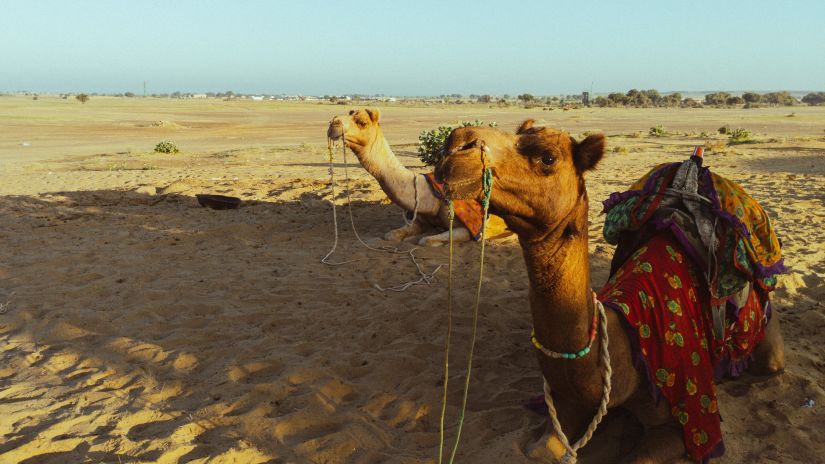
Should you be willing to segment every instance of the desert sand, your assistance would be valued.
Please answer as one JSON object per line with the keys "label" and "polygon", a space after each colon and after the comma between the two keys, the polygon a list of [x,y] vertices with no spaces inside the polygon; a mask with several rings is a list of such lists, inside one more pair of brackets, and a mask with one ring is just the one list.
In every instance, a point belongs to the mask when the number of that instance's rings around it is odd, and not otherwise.
{"label": "desert sand", "polygon": [[[285,463],[433,463],[437,455],[446,313],[446,269],[438,273],[436,282],[397,293],[377,290],[418,277],[408,258],[367,251],[354,240],[345,209],[338,209],[342,226],[337,258],[357,261],[333,268],[319,262],[332,245],[333,233],[324,135],[329,118],[351,107],[321,104],[94,98],[84,105],[72,100],[0,98],[0,463],[146,462]],[[742,184],[767,209],[781,237],[790,271],[772,300],[783,324],[787,353],[787,371],[771,379],[746,375],[718,386],[727,453],[720,463],[811,463],[825,460],[825,340],[825,108],[703,109],[584,109],[567,111],[454,105],[410,108],[399,105],[381,107],[385,135],[408,167],[425,172],[414,151],[418,132],[438,125],[482,118],[510,131],[528,116],[576,135],[599,130],[609,135],[606,160],[589,178],[591,259],[596,287],[606,280],[612,249],[601,237],[600,202],[612,192],[622,190],[657,163],[685,159],[695,144],[707,144],[706,165]],[[541,380],[531,345],[526,276],[518,243],[512,235],[488,243],[478,343],[459,463],[528,463],[524,448],[542,433],[545,419],[522,405],[541,392]],[[452,444],[461,395],[480,247],[467,242],[456,247],[456,319],[448,409],[448,444]],[[377,184],[356,164],[351,169],[355,220],[360,234],[371,243],[401,223],[400,210],[387,202]],[[641,430],[619,410],[608,416],[582,462],[610,462],[629,450]],[[219,211],[199,207],[196,193],[234,194],[245,201],[239,210]],[[731,146],[715,129],[725,124],[753,130],[756,142]],[[427,270],[447,262],[447,248],[427,248],[416,253]],[[174,156],[151,152],[155,144],[168,138],[183,150]],[[336,153],[337,203],[343,205],[343,159]],[[671,135],[649,137],[648,128],[661,124]]]}

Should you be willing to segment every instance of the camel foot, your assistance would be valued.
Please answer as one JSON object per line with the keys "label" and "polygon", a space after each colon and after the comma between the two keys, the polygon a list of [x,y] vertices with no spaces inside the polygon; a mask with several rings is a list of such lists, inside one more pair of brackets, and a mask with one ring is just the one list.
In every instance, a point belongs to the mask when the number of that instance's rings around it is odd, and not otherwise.
{"label": "camel foot", "polygon": [[540,462],[551,463],[564,463],[565,449],[557,437],[552,433],[546,433],[537,440],[526,447],[525,454],[530,458]]}
{"label": "camel foot", "polygon": [[387,232],[384,236],[384,239],[388,241],[399,242],[403,241],[406,237],[415,235],[419,234],[423,231],[424,227],[417,221],[413,223]]}
{"label": "camel foot", "polygon": [[642,442],[630,455],[624,462],[628,464],[652,464],[669,463],[681,457],[685,454],[685,450],[681,428],[675,424],[667,424],[649,429]]}
{"label": "camel foot", "polygon": [[785,364],[784,341],[780,329],[779,316],[774,312],[765,330],[765,335],[762,341],[755,349],[753,354],[754,358],[750,371],[756,375],[776,375],[784,371]]}
{"label": "camel foot", "polygon": [[384,240],[389,241],[395,242],[399,242],[403,240],[406,236],[405,232],[402,227],[401,229],[392,230],[388,232],[384,235]]}
{"label": "camel foot", "polygon": [[[441,246],[449,242],[450,237],[449,234],[449,231],[423,237],[419,242],[419,245],[423,246],[434,247]],[[453,229],[453,243],[459,243],[471,240],[469,231],[463,227],[458,227]]]}

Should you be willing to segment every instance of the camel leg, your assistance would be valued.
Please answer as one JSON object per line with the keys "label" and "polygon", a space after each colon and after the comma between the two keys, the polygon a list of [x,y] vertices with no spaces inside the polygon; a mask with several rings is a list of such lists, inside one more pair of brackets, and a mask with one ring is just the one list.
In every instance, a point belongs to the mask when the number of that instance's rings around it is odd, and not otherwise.
{"label": "camel leg", "polygon": [[680,426],[674,422],[652,428],[646,433],[642,442],[630,455],[624,462],[628,464],[650,464],[669,463],[681,457],[685,454],[685,449],[683,439],[683,434]]}
{"label": "camel leg", "polygon": [[384,235],[384,239],[388,241],[400,242],[409,236],[421,234],[425,230],[425,226],[419,221],[417,220],[412,223],[390,231]]}
{"label": "camel leg", "polygon": [[[444,232],[432,235],[423,237],[419,240],[419,245],[431,247],[440,246],[449,242],[449,231]],[[464,227],[455,227],[453,231],[453,239],[454,243],[459,243],[471,240],[469,231]]]}
{"label": "camel leg", "polygon": [[784,341],[780,330],[780,326],[778,314],[774,312],[765,329],[765,335],[762,341],[754,350],[754,362],[752,366],[752,372],[756,374],[767,375],[773,375],[783,371],[785,364]]}
{"label": "camel leg", "polygon": [[[588,420],[592,418],[595,411],[563,400],[555,399],[554,401],[557,412],[557,416],[563,432],[573,444],[585,429]],[[548,417],[545,432],[537,441],[527,446],[526,454],[531,458],[546,462],[561,463],[566,451],[562,443],[554,431],[551,422]]]}

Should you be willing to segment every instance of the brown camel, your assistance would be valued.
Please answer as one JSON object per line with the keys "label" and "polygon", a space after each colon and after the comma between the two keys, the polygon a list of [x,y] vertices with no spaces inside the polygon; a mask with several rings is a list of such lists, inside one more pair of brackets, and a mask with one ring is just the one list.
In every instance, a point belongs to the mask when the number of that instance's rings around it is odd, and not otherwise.
{"label": "brown camel", "polygon": [[[448,197],[457,198],[481,198],[482,149],[485,153],[494,178],[490,211],[502,217],[510,229],[516,233],[522,246],[530,283],[529,300],[537,340],[545,347],[561,351],[577,350],[587,345],[595,306],[592,294],[588,258],[588,200],[583,174],[595,168],[604,155],[605,140],[603,135],[592,135],[579,142],[563,132],[548,128],[533,127],[533,120],[527,120],[514,135],[494,128],[471,127],[455,129],[446,143],[445,156],[436,168],[436,177],[447,184]],[[666,401],[654,402],[649,393],[648,377],[634,367],[631,339],[615,310],[606,310],[612,385],[609,407],[624,405],[646,426],[647,434],[626,461],[636,463],[668,462],[685,454],[681,428],[673,418]],[[601,376],[600,344],[598,336],[589,355],[575,359],[554,359],[537,351],[541,372],[552,392],[562,429],[572,442],[579,438],[592,418],[601,399],[603,383]],[[784,369],[784,353],[777,317],[773,317],[767,327],[764,340],[755,351],[756,365],[764,371],[774,373]],[[532,456],[550,460],[561,460],[565,451],[556,433],[549,431],[529,452]]]}
{"label": "brown camel", "polygon": [[[410,213],[417,209],[416,219],[412,223],[386,233],[384,239],[392,241],[401,241],[408,237],[423,235],[419,240],[419,245],[438,246],[449,241],[449,233],[445,231],[449,223],[448,205],[436,196],[425,178],[406,168],[395,155],[385,137],[379,122],[380,118],[380,110],[371,108],[361,110],[354,110],[345,115],[334,117],[329,126],[327,134],[330,139],[336,140],[343,139],[345,145],[352,150],[364,168],[377,180],[382,189],[393,203]],[[471,240],[470,232],[456,220],[453,237],[456,243]],[[503,230],[503,225],[500,219],[496,218],[498,222],[492,225],[493,229]]]}

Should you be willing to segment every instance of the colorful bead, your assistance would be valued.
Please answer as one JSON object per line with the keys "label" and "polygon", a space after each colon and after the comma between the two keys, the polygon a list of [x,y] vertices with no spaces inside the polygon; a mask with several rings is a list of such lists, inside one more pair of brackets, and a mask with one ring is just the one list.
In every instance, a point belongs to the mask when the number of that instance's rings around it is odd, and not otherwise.
{"label": "colorful bead", "polygon": [[[581,358],[590,353],[592,344],[595,340],[597,332],[599,312],[597,310],[594,314],[591,325],[590,335],[588,344],[582,349],[576,352],[564,353],[557,352],[547,349],[537,340],[536,336],[535,329],[532,330],[530,339],[535,348],[541,351],[547,356],[556,359],[572,359]],[[594,294],[594,302],[597,306],[601,304],[596,298],[595,293]]]}

